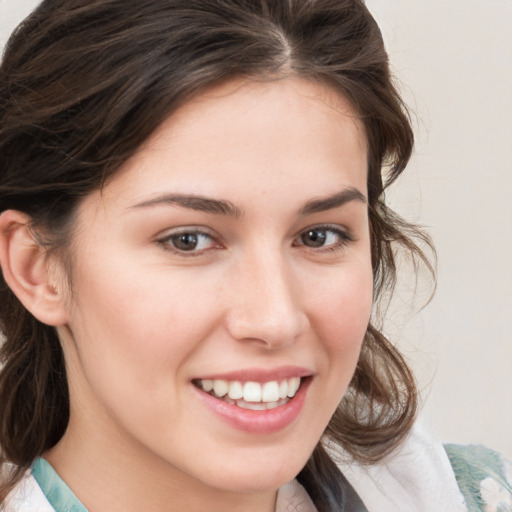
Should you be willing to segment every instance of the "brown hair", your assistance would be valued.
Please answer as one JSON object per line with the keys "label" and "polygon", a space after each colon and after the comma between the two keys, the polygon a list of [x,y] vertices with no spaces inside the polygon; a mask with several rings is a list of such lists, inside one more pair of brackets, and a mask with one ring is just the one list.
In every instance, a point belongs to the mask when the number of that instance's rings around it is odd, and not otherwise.
{"label": "brown hair", "polygon": [[[362,0],[122,0],[45,0],[17,29],[8,42],[0,70],[0,211],[15,209],[30,215],[35,229],[44,228],[47,250],[65,247],[78,200],[103,185],[177,107],[202,90],[235,77],[260,78],[296,75],[324,83],[344,94],[353,104],[363,123],[369,147],[368,184],[375,299],[393,287],[396,272],[395,253],[400,246],[430,267],[416,240],[429,241],[418,229],[402,220],[384,205],[384,190],[405,168],[413,148],[413,136],[407,112],[392,82],[381,33]],[[0,440],[2,463],[10,461],[18,467],[0,489],[1,499],[36,457],[54,445],[65,432],[69,415],[69,400],[64,359],[55,330],[32,317],[2,280],[0,284],[0,326],[5,338],[0,355],[3,368],[0,375]],[[402,356],[373,325],[369,325],[358,365],[347,393],[324,434],[361,462],[377,461],[398,444],[409,431],[416,414],[417,396],[414,380]],[[340,473],[319,442],[312,457],[298,477],[313,498],[319,512],[338,510],[342,497]],[[387,182],[383,179],[382,166],[388,166]]]}

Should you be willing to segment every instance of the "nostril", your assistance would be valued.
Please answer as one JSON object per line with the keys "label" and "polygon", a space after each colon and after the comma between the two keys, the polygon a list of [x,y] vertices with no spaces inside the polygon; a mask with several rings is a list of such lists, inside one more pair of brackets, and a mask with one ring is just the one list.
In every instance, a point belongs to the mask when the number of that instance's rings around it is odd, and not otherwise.
{"label": "nostril", "polygon": [[243,307],[239,306],[231,311],[227,319],[227,328],[231,336],[235,339],[262,343],[270,347],[278,347],[292,343],[306,331],[309,324],[306,313],[294,307],[275,307],[271,310],[268,308],[257,308],[253,306]]}

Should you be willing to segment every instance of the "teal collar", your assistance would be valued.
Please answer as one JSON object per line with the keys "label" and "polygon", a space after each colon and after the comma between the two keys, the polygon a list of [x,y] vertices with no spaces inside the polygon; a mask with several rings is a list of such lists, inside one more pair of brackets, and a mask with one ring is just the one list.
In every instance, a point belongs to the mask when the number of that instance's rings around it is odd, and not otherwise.
{"label": "teal collar", "polygon": [[62,479],[59,476],[48,462],[41,458],[37,458],[32,465],[31,472],[47,499],[56,512],[89,512]]}

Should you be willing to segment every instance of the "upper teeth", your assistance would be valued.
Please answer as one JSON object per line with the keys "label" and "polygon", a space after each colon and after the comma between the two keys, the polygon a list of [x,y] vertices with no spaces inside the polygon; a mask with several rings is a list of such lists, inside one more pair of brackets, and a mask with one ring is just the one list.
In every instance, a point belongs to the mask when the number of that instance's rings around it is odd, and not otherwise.
{"label": "upper teeth", "polygon": [[214,395],[220,398],[226,395],[233,400],[238,400],[242,399],[247,402],[276,402],[287,397],[291,398],[295,395],[300,385],[301,380],[299,376],[279,381],[271,381],[262,383],[250,381],[243,383],[239,381],[230,381],[218,379],[212,380],[205,379],[199,381],[200,386],[204,391],[209,392],[213,391]]}

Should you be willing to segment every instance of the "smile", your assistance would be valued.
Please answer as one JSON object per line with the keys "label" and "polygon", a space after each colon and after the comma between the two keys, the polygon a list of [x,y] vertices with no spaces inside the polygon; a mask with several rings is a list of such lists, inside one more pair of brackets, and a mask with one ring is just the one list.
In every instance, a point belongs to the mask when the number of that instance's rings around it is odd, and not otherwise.
{"label": "smile", "polygon": [[290,399],[294,397],[300,387],[302,381],[300,377],[293,377],[286,379],[261,382],[250,381],[243,383],[240,381],[231,381],[219,379],[211,380],[207,379],[194,381],[194,385],[212,396],[232,405],[245,409],[254,410],[263,410],[274,409],[288,403]]}

